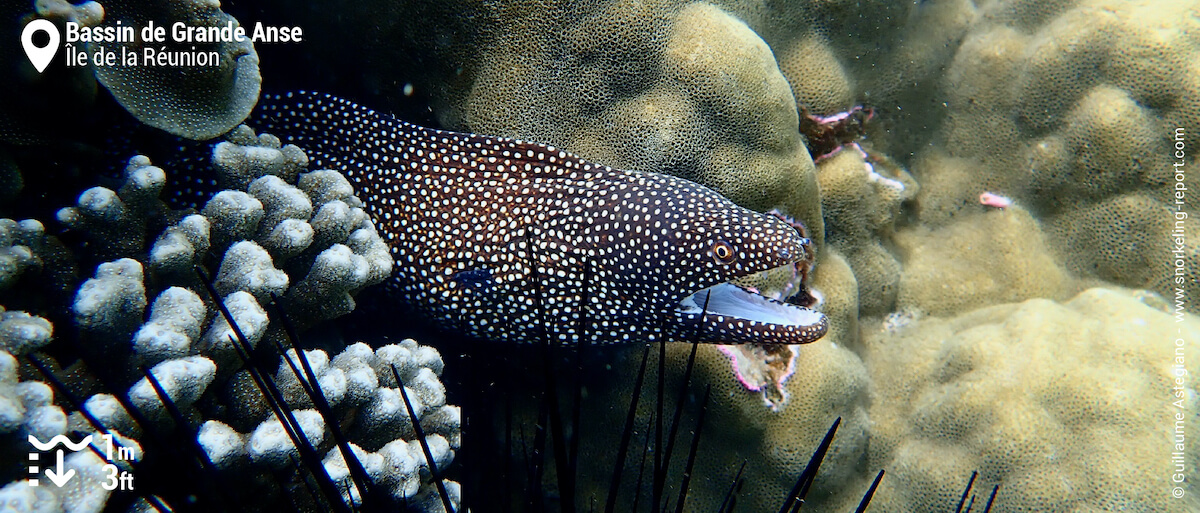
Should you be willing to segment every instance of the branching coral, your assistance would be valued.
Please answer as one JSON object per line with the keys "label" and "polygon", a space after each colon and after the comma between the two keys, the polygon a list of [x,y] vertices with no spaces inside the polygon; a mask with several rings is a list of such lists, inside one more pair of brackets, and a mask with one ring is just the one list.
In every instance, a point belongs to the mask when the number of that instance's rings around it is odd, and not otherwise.
{"label": "branching coral", "polygon": [[42,440],[47,440],[56,435],[65,433],[67,427],[66,416],[61,408],[54,404],[54,395],[52,389],[44,383],[36,381],[18,381],[18,361],[8,352],[0,352],[0,434],[8,435],[14,433],[18,443],[24,442],[26,436],[33,435]]}
{"label": "branching coral", "polygon": [[[25,273],[34,274],[44,266],[43,258],[47,244],[42,224],[34,220],[14,221],[10,219],[0,219],[0,291],[11,289]],[[50,342],[53,330],[50,322],[43,318],[20,311],[7,311],[0,305],[0,349],[19,355],[38,349]]]}
{"label": "branching coral", "polygon": [[18,222],[10,219],[0,219],[0,290],[7,289],[15,284],[20,275],[29,270],[37,269],[43,265],[41,254],[45,244],[44,235],[44,227],[40,222],[31,219]]}
{"label": "branching coral", "polygon": [[33,351],[51,342],[54,327],[46,319],[18,311],[9,312],[0,307],[0,349],[19,355]]}
{"label": "branching coral", "polygon": [[[398,501],[420,501],[434,489],[432,477],[392,372],[393,366],[405,384],[405,389],[425,434],[437,468],[443,469],[450,464],[461,443],[461,414],[457,406],[446,405],[445,390],[438,377],[444,364],[435,349],[406,340],[398,344],[388,345],[373,349],[362,342],[349,346],[331,361],[323,350],[311,350],[304,354],[321,390],[338,418],[354,418],[345,434],[353,441],[351,447],[373,482]],[[230,421],[240,424],[260,422],[250,433],[243,434],[219,420],[209,420],[200,429],[198,441],[220,468],[233,468],[246,459],[255,466],[278,469],[300,455],[278,418],[249,415],[241,411],[242,417]],[[289,350],[286,361],[281,363],[275,379],[307,438],[313,445],[327,450],[323,463],[330,477],[336,481],[346,500],[362,503],[361,491],[352,483],[351,472],[339,448],[332,446],[328,420],[315,410],[292,366],[298,369],[303,365],[294,350]]]}
{"label": "branching coral", "polygon": [[[6,351],[0,351],[0,441],[5,451],[21,455],[20,463],[37,465],[27,455],[34,454],[42,462],[54,452],[35,453],[27,440],[31,436],[42,441],[49,441],[54,437],[68,433],[68,417],[57,403],[53,389],[45,383],[38,381],[19,381],[17,359]],[[64,487],[47,486],[31,487],[26,480],[13,481],[0,489],[0,499],[8,510],[36,512],[57,511],[100,511],[110,492],[94,484],[103,482],[103,475],[98,458],[85,450],[68,456],[62,466],[61,472],[74,472],[76,478],[67,481]],[[90,480],[88,486],[79,486],[82,479]]]}
{"label": "branching coral", "polygon": [[[127,364],[90,370],[107,384],[127,384],[129,389],[89,395],[81,404],[90,417],[74,412],[68,425],[63,410],[50,406],[49,387],[37,382],[4,385],[0,400],[12,399],[3,409],[8,433],[20,429],[49,435],[67,432],[157,438],[173,423],[196,421],[198,441],[221,471],[239,474],[256,466],[284,471],[301,456],[281,418],[265,408],[240,408],[239,403],[262,403],[265,389],[242,386],[247,372],[237,351],[252,348],[268,336],[284,340],[282,329],[269,334],[272,319],[263,307],[277,298],[299,329],[352,311],[354,293],[389,276],[393,260],[345,178],[333,171],[306,171],[308,160],[300,149],[242,127],[213,150],[214,186],[238,186],[217,193],[198,212],[172,209],[158,197],[166,184],[167,173],[141,156],[131,159],[118,192],[99,186],[84,192],[76,206],[60,210],[58,217],[102,260],[91,278],[78,287],[72,308],[86,362],[115,361]],[[308,442],[322,454],[344,497],[362,502],[329,431],[344,419],[357,419],[345,429],[363,453],[363,462],[385,461],[374,477],[396,500],[441,507],[428,466],[391,371],[393,365],[403,380],[440,469],[449,464],[460,444],[458,407],[446,405],[446,392],[437,377],[444,366],[438,352],[410,341],[373,350],[364,344],[353,345],[331,362],[321,350],[306,352],[336,417],[330,417],[312,404],[290,366],[282,363],[275,377],[286,393],[281,406],[297,421]],[[9,282],[25,271],[42,267],[36,251],[43,235],[39,223],[3,221],[1,225]],[[11,351],[29,352],[51,341],[51,325],[42,318],[0,310],[0,342]],[[66,464],[88,482],[56,495],[59,503],[99,509],[109,495],[94,477],[106,462],[76,453]],[[213,297],[201,284],[196,267],[212,268]],[[18,501],[29,499],[17,484],[3,489]],[[250,426],[243,435],[230,426]],[[248,346],[235,347],[242,335]],[[297,366],[294,349],[287,359]],[[447,485],[458,496],[457,484]]]}
{"label": "branching coral", "polygon": [[[150,364],[200,351],[220,362],[232,362],[234,355],[227,342],[228,327],[213,308],[205,306],[193,270],[211,252],[224,255],[216,269],[214,285],[255,344],[264,335],[267,321],[263,307],[276,295],[304,326],[346,314],[354,308],[352,293],[386,278],[392,268],[390,255],[345,179],[332,170],[300,174],[308,162],[302,151],[268,135],[258,136],[244,126],[212,151],[219,184],[242,185],[246,190],[222,190],[209,200],[198,215],[172,210],[158,197],[166,180],[165,172],[142,157],[131,158],[120,192],[96,186],[81,194],[78,206],[61,210],[58,218],[85,235],[100,258],[125,257],[99,266],[95,278],[85,283],[76,296],[75,315],[85,334],[114,347],[123,347],[135,331],[133,350],[138,360]],[[162,224],[166,227],[148,249],[145,229]],[[152,300],[149,321],[143,325],[144,312]],[[147,289],[148,273],[152,274],[154,286]],[[280,177],[298,181],[299,188]]]}

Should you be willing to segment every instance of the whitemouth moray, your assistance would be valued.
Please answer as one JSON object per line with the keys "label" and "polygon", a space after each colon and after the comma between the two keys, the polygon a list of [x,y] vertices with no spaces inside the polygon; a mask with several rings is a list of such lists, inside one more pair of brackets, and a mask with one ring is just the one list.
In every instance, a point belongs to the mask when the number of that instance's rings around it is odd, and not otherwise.
{"label": "whitemouth moray", "polygon": [[[548,145],[419,127],[332,96],[304,92],[263,98],[253,124],[307,150],[314,168],[332,168],[346,174],[388,243],[397,264],[392,283],[395,295],[443,327],[483,339],[512,342],[609,343],[679,340],[719,343],[807,343],[819,339],[827,331],[827,319],[817,311],[765,298],[727,281],[811,258],[811,242],[778,218],[744,209],[704,186],[663,174],[620,170],[594,164]],[[699,320],[707,297],[707,313]]]}

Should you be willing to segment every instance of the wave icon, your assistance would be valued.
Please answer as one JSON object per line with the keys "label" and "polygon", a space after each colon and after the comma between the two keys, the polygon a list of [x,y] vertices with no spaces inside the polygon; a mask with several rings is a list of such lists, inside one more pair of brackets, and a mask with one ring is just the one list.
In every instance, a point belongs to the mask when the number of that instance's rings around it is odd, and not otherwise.
{"label": "wave icon", "polygon": [[73,443],[64,435],[60,434],[53,437],[47,442],[43,443],[32,435],[28,436],[29,443],[40,451],[48,451],[52,449],[57,445],[62,444],[73,452],[77,452],[92,442],[92,435],[87,436],[77,443]]}

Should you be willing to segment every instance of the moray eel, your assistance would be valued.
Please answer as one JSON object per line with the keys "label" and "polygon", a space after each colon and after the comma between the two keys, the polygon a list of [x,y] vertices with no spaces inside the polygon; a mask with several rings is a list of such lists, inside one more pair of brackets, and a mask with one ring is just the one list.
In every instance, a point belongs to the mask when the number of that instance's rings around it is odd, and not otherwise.
{"label": "moray eel", "polygon": [[657,173],[619,170],[595,164],[550,146],[502,138],[435,130],[413,125],[329,95],[304,92],[264,97],[252,124],[308,151],[313,167],[338,169],[350,180],[391,248],[397,266],[390,284],[396,294],[443,328],[488,340],[514,342],[617,343],[666,339],[718,343],[809,343],[827,331],[827,319],[816,311],[770,299],[728,282],[762,271],[801,263],[812,256],[811,242],[782,220],[742,208],[712,190],[689,181]]}

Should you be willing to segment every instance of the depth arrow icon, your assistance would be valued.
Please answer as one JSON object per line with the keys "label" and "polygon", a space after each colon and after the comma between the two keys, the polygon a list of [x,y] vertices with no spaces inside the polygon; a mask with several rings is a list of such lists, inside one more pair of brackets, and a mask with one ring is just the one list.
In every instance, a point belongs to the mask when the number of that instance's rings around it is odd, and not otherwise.
{"label": "depth arrow icon", "polygon": [[65,484],[75,475],[75,469],[68,469],[63,473],[64,461],[64,451],[60,449],[57,452],[57,469],[48,469],[44,472],[56,486],[61,488]]}

